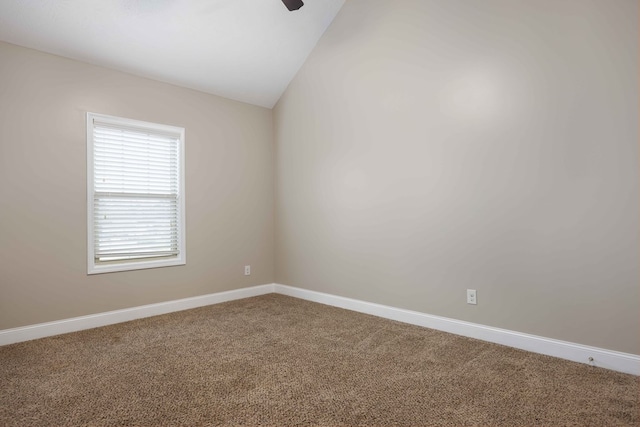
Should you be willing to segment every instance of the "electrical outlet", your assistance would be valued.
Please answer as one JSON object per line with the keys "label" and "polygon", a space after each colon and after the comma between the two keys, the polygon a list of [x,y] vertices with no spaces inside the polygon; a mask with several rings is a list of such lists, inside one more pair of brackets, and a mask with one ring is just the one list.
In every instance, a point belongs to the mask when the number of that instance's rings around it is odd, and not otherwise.
{"label": "electrical outlet", "polygon": [[246,265],[244,268],[244,274],[245,276],[249,276],[251,273],[251,267],[250,265]]}
{"label": "electrical outlet", "polygon": [[467,289],[467,303],[470,304],[476,305],[477,303],[477,297],[476,290],[471,289]]}

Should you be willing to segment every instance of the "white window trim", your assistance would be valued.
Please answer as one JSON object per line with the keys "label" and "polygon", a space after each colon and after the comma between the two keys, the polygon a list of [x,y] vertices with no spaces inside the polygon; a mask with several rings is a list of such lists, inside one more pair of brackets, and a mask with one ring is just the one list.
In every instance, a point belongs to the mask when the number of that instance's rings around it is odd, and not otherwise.
{"label": "white window trim", "polygon": [[[185,177],[185,128],[178,127],[88,112],[87,117],[87,228],[87,237],[88,275],[95,274],[173,266],[186,264]],[[94,230],[93,214],[94,210],[94,143],[93,139],[94,119],[104,123],[106,122],[125,127],[148,128],[162,132],[180,134],[179,149],[179,196],[178,200],[179,210],[178,241],[179,254],[174,258],[164,260],[160,259],[139,261],[125,261],[106,264],[95,263]]]}

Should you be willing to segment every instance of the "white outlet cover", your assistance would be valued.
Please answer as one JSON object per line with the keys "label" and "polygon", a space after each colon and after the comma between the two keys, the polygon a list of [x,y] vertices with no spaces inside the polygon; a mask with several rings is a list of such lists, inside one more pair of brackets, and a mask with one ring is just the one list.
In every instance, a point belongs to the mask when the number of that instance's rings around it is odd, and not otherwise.
{"label": "white outlet cover", "polygon": [[477,294],[476,290],[468,289],[467,292],[467,303],[470,304],[476,305],[477,303]]}

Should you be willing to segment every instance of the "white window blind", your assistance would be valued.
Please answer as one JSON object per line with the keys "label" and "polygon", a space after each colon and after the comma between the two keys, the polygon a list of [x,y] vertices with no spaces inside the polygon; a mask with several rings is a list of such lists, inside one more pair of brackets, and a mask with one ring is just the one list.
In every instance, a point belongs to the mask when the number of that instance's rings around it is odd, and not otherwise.
{"label": "white window blind", "polygon": [[[92,146],[91,209],[89,220],[92,224],[92,250],[94,270],[101,265],[109,267],[101,271],[111,271],[167,265],[163,261],[183,260],[183,234],[182,165],[183,129],[92,114],[90,120]],[[136,261],[153,261],[152,265],[132,264]]]}

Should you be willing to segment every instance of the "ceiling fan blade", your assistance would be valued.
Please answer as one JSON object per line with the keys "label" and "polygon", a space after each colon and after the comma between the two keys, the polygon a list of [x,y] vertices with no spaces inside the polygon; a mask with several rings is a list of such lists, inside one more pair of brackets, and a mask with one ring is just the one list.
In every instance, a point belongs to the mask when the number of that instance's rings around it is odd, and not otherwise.
{"label": "ceiling fan blade", "polygon": [[297,10],[301,8],[304,4],[302,0],[282,0],[282,1],[288,9],[290,11]]}

